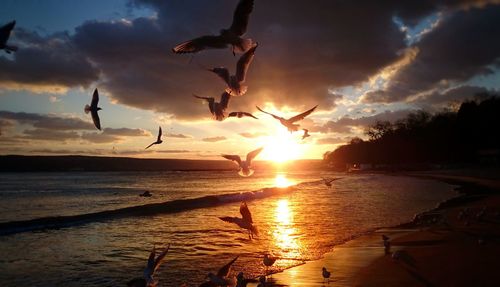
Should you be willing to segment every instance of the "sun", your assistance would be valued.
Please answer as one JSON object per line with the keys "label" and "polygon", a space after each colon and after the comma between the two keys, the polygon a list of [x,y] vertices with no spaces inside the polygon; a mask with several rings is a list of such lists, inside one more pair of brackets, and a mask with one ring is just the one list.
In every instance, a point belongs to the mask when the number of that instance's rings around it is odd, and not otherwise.
{"label": "sun", "polygon": [[263,143],[264,149],[261,156],[262,159],[272,161],[278,163],[282,163],[287,161],[299,159],[302,156],[304,147],[300,143],[300,139],[296,133],[293,134],[283,129],[278,129],[274,134],[264,138]]}
{"label": "sun", "polygon": [[287,178],[285,174],[277,174],[275,178],[275,186],[281,188],[289,187],[290,186],[294,184],[296,184],[295,183]]}

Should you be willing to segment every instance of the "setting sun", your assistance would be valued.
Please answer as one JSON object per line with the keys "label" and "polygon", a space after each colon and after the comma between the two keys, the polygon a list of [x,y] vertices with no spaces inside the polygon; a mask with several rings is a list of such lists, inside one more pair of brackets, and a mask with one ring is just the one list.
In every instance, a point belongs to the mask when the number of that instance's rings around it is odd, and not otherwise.
{"label": "setting sun", "polygon": [[275,183],[276,187],[283,188],[288,187],[294,184],[294,182],[290,180],[283,174],[277,174],[275,178]]}
{"label": "setting sun", "polygon": [[300,139],[298,133],[290,133],[285,130],[280,128],[272,135],[265,138],[263,144],[265,148],[261,156],[262,159],[268,160],[279,163],[297,159],[303,155],[304,151],[304,147],[300,143]]}

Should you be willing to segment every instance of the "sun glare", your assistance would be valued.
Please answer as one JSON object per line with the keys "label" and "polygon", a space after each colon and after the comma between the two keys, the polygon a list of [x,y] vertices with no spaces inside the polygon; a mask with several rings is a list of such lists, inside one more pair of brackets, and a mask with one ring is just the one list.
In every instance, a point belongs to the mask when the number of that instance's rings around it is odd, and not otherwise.
{"label": "sun glare", "polygon": [[294,184],[294,182],[290,180],[283,174],[277,174],[275,178],[275,186],[280,188],[284,188],[290,186]]}
{"label": "sun glare", "polygon": [[265,160],[269,160],[278,163],[282,163],[287,161],[299,159],[302,156],[304,147],[300,143],[297,133],[292,134],[285,130],[279,129],[276,133],[272,135],[265,138],[263,145],[265,148],[262,154],[261,158]]}

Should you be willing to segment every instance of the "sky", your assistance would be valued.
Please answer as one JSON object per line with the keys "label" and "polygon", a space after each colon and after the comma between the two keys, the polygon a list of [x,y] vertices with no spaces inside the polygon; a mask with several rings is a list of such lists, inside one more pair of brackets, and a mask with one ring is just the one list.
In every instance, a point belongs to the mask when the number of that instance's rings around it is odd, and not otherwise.
{"label": "sky", "polygon": [[[8,43],[20,47],[16,53],[10,54],[0,51],[0,154],[47,155],[67,154],[164,158],[218,159],[221,153],[242,155],[261,146],[265,147],[260,159],[279,161],[303,158],[317,158],[356,137],[364,137],[366,127],[378,120],[394,121],[420,109],[435,112],[456,107],[458,103],[485,92],[495,94],[500,90],[500,1],[443,0],[439,1],[341,1],[255,0],[246,36],[259,43],[247,76],[248,93],[232,98],[227,111],[249,111],[259,118],[227,119],[221,122],[212,119],[206,104],[191,95],[219,98],[225,87],[222,81],[205,68],[224,66],[233,72],[239,56],[234,57],[229,49],[207,50],[193,56],[172,54],[171,49],[178,43],[203,35],[214,34],[230,26],[237,0],[113,0],[107,1],[5,0],[0,2],[0,26],[15,19],[17,23]],[[273,118],[257,111],[255,105],[285,117],[291,117],[316,105],[316,111],[299,124],[310,130],[311,137],[301,140],[301,131],[291,134]],[[99,88],[102,132],[94,128],[90,116],[83,112],[95,88]],[[163,144],[144,150],[156,137],[159,125],[163,128]]]}

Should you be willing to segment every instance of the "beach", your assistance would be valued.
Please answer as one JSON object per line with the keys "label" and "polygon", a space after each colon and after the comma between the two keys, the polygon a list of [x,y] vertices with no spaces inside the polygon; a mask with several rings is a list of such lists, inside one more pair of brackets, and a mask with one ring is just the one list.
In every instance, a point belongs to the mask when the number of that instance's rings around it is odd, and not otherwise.
{"label": "beach", "polygon": [[[419,214],[409,223],[389,228],[382,228],[335,247],[320,260],[309,262],[272,276],[273,286],[460,286],[500,286],[500,273],[498,272],[500,248],[500,196],[499,192],[500,182],[491,176],[467,176],[450,173],[429,172],[405,174],[420,177],[431,178],[460,185],[460,196],[443,202],[435,209]],[[321,267],[326,267],[332,274],[328,285],[321,276]],[[389,253],[385,254],[382,235],[389,236],[391,244]]]}

